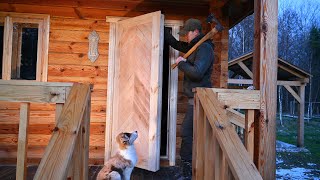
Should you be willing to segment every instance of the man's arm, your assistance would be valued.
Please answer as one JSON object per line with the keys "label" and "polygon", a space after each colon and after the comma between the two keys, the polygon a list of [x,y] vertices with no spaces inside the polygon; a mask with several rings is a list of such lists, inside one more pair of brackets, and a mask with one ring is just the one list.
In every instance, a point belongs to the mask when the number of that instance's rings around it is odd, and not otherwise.
{"label": "man's arm", "polygon": [[175,37],[173,37],[168,28],[165,27],[164,31],[165,43],[169,44],[170,46],[179,51],[184,53],[189,52],[187,51],[191,48],[190,46],[187,42],[179,41],[176,40]]}
{"label": "man's arm", "polygon": [[179,69],[183,71],[191,80],[196,81],[200,81],[203,77],[205,73],[210,66],[213,60],[213,52],[212,48],[209,44],[205,43],[204,43],[198,48],[197,53],[195,59],[194,65],[191,64],[187,62],[181,61],[180,61],[178,65]]}

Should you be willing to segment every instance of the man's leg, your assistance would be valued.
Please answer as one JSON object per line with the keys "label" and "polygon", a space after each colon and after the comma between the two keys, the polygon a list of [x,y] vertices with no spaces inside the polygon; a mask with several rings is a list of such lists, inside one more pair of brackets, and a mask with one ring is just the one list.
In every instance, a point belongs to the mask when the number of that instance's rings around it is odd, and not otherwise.
{"label": "man's leg", "polygon": [[192,174],[192,155],[193,135],[193,105],[188,105],[187,113],[186,114],[184,120],[182,124],[182,138],[181,149],[180,154],[182,163],[183,173],[186,176],[191,176]]}

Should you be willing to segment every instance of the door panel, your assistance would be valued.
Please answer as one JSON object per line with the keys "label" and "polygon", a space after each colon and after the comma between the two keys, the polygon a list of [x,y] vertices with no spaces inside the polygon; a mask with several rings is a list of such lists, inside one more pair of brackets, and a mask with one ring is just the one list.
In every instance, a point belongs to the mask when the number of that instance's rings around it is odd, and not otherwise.
{"label": "door panel", "polygon": [[135,143],[135,145],[138,155],[138,162],[137,167],[153,171],[158,170],[160,161],[160,138],[161,104],[162,68],[163,29],[163,17],[160,11],[116,22],[116,27],[115,58],[114,67],[112,115],[112,134],[111,138],[112,150],[112,155],[116,152],[118,148],[115,142],[115,137],[121,132],[129,132],[137,130],[139,136]]}

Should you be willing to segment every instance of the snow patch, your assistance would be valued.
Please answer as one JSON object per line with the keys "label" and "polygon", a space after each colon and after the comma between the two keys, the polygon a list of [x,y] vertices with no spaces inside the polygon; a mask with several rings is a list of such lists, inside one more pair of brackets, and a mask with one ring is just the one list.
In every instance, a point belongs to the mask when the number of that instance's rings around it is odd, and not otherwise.
{"label": "snow patch", "polygon": [[276,141],[276,151],[279,152],[309,152],[309,150],[305,148],[300,148],[294,145],[290,144],[280,141]]}
{"label": "snow patch", "polygon": [[317,164],[311,163],[307,163],[308,166],[315,166]]}
{"label": "snow patch", "polygon": [[284,162],[282,159],[278,158],[276,158],[276,164],[279,164]]}
{"label": "snow patch", "polygon": [[[277,168],[276,173],[279,178],[276,178],[280,180],[285,179],[306,179],[311,178],[305,173],[310,173],[311,171],[310,169],[300,168],[294,168],[290,169],[278,169]],[[317,179],[319,180],[319,178]]]}

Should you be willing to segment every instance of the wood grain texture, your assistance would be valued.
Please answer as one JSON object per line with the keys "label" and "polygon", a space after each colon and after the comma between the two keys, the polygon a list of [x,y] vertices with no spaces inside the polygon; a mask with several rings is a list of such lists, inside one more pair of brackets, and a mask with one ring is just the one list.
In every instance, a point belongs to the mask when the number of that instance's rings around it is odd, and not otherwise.
{"label": "wood grain texture", "polygon": [[51,18],[50,26],[51,24],[51,29],[60,30],[66,30],[81,31],[85,31],[94,30],[98,32],[108,32],[109,28],[109,24],[107,23],[103,20],[93,20],[95,19],[90,20],[86,20],[74,18],[52,17],[54,18]]}
{"label": "wood grain texture", "polygon": [[229,108],[249,109],[260,109],[260,92],[256,90],[250,90],[230,89],[223,89],[213,88],[212,90],[216,93],[219,100]]}
{"label": "wood grain texture", "polygon": [[30,111],[30,104],[28,103],[21,103],[20,114],[19,133],[18,140],[17,159],[17,164],[16,179],[18,180],[22,180],[26,179],[27,175],[27,157],[28,137],[28,130]]}
{"label": "wood grain texture", "polygon": [[301,102],[299,104],[299,117],[298,122],[297,139],[297,146],[299,147],[303,147],[304,145],[304,118],[305,102],[305,85],[301,85],[299,91],[299,97],[301,98]]}
{"label": "wood grain texture", "polygon": [[2,79],[5,80],[10,80],[11,78],[11,69],[12,45],[12,41],[13,29],[13,25],[12,18],[8,16],[6,18],[5,16],[5,21],[4,23],[6,28],[4,29],[3,38],[3,43],[4,41],[3,48],[3,57],[2,64],[3,62],[2,71]]}
{"label": "wood grain texture", "polygon": [[[88,50],[88,42],[79,42],[79,39],[77,42],[75,39],[71,41],[65,41],[53,40],[53,38],[50,42],[49,52],[52,53],[65,53],[63,54],[72,53],[77,54],[79,57],[84,54],[87,54]],[[102,55],[108,55],[108,42],[105,42],[99,41],[98,48],[99,54]]]}
{"label": "wood grain texture", "polygon": [[31,86],[13,85],[9,86],[0,84],[0,101],[22,102],[30,102],[51,103],[64,103],[66,99],[66,88],[64,87],[59,87]]}
{"label": "wood grain texture", "polygon": [[265,180],[275,179],[276,161],[276,128],[277,84],[277,68],[278,48],[277,44],[278,28],[278,0],[258,0],[254,2],[254,42],[253,65],[253,71],[254,77],[253,81],[255,88],[261,92],[261,110],[256,111],[257,115],[255,121],[255,133],[254,137],[255,144],[254,161],[262,176]]}
{"label": "wood grain texture", "polygon": [[[93,66],[107,66],[107,55],[100,54],[98,58],[95,62],[92,63],[88,58],[85,53],[65,53],[61,52],[63,53],[50,53],[49,56],[49,64],[52,65],[74,65]],[[69,49],[67,45],[65,46],[67,47],[62,47],[63,50],[67,50]]]}
{"label": "wood grain texture", "polygon": [[41,161],[34,179],[40,179],[44,178],[49,179],[59,179],[66,178],[67,168],[74,149],[77,136],[81,130],[79,130],[80,125],[84,114],[84,110],[87,105],[88,97],[90,93],[90,89],[89,85],[85,85],[75,84],[72,88],[67,101],[64,106],[61,113],[60,117],[58,121],[56,130],[53,134],[45,152],[44,156]]}
{"label": "wood grain texture", "polygon": [[247,150],[250,155],[250,156],[253,161],[254,155],[254,110],[246,110],[245,117],[245,123],[244,144]]}
{"label": "wood grain texture", "polygon": [[[119,132],[128,132],[138,130],[139,137],[135,144],[139,158],[137,166],[151,171],[155,171],[159,169],[160,157],[159,145],[160,141],[160,111],[159,103],[161,103],[161,82],[162,65],[161,61],[162,57],[162,42],[163,30],[159,28],[163,26],[163,20],[160,12],[157,12],[137,17],[124,20],[117,23],[116,28],[117,32],[116,39],[115,59],[118,59],[114,63],[114,80],[109,85],[113,86],[113,99],[107,99],[112,101],[112,111],[111,115],[112,119],[109,125],[112,125],[112,139],[116,137]],[[117,150],[114,140],[112,142],[111,155]],[[141,139],[148,139],[148,141],[144,141]]]}
{"label": "wood grain texture", "polygon": [[[208,89],[201,88],[197,88],[196,91],[201,103],[204,110],[208,118],[207,118],[216,135],[217,140],[225,158],[227,163],[226,168],[220,167],[223,172],[220,172],[220,176],[224,177],[227,171],[222,169],[225,169],[229,166],[235,179],[262,179],[258,171],[249,156],[249,155],[243,145],[230,123],[227,123],[227,116],[225,111],[222,106],[218,101],[215,94],[212,90]],[[226,122],[222,125],[221,122]],[[211,101],[215,99],[217,101]]]}

